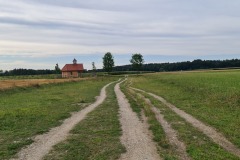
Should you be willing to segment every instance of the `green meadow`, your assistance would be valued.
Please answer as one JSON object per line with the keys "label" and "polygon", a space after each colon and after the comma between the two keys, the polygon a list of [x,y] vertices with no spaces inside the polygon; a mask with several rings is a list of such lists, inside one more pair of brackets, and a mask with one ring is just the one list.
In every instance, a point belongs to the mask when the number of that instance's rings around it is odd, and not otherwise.
{"label": "green meadow", "polygon": [[[225,71],[207,71],[185,72],[168,72],[132,75],[128,77],[127,81],[121,85],[121,89],[124,93],[130,104],[133,111],[136,112],[140,120],[143,110],[148,119],[149,129],[152,133],[153,139],[156,143],[159,155],[164,159],[169,160],[178,160],[178,154],[167,138],[165,133],[162,127],[157,120],[149,104],[144,101],[143,97],[148,98],[155,107],[159,109],[161,113],[176,132],[179,140],[183,142],[186,146],[186,151],[189,157],[196,160],[209,159],[229,159],[234,160],[240,159],[215,143],[207,136],[180,117],[166,106],[154,98],[145,93],[132,90],[130,86],[144,90],[161,96],[171,103],[208,125],[214,127],[236,146],[240,147],[240,70],[227,70]],[[0,159],[7,159],[11,158],[23,147],[33,142],[32,138],[36,135],[47,132],[51,128],[60,125],[64,119],[69,117],[71,112],[78,111],[95,101],[95,97],[99,95],[100,89],[109,82],[116,81],[121,76],[98,76],[100,77],[80,81],[59,83],[55,84],[39,85],[28,87],[18,87],[11,89],[0,91]],[[107,88],[107,97],[104,102],[93,111],[70,131],[69,137],[64,141],[54,146],[52,150],[49,154],[45,156],[45,160],[52,159],[118,159],[126,150],[119,140],[122,134],[121,126],[119,120],[119,108],[114,91],[115,82]]]}
{"label": "green meadow", "polygon": [[129,78],[132,82],[132,86],[150,92],[154,93],[163,97],[172,104],[190,114],[209,125],[215,127],[218,131],[222,133],[232,142],[239,147],[240,147],[240,87],[240,70],[229,70],[227,71],[215,71],[193,72],[183,72],[165,73],[149,74],[142,76],[141,75]]}
{"label": "green meadow", "polygon": [[14,155],[24,146],[32,143],[32,137],[38,134],[41,134],[48,131],[49,129],[53,127],[61,124],[62,120],[70,116],[70,112],[78,111],[85,107],[86,105],[95,101],[95,97],[99,95],[101,88],[106,84],[117,79],[109,77],[107,78],[100,78],[75,82],[70,82],[55,84],[51,84],[32,87],[24,87],[12,89],[0,92],[0,159],[8,159]]}

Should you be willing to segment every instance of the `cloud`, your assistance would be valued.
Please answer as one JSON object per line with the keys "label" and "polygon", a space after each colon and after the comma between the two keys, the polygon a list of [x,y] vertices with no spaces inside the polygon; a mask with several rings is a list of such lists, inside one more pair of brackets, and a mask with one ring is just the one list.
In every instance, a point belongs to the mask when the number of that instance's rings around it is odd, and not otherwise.
{"label": "cloud", "polygon": [[43,62],[39,63],[26,61],[21,61],[17,60],[15,61],[8,62],[4,61],[6,62],[1,62],[1,67],[2,65],[1,69],[4,70],[6,70],[18,68],[36,69],[50,68],[53,69],[53,65],[46,63],[41,63]]}
{"label": "cloud", "polygon": [[143,53],[145,55],[197,55],[202,56],[206,55],[229,54],[239,54],[240,32],[239,30],[240,26],[240,0],[234,0],[229,1],[221,0],[203,0],[199,1],[181,0],[113,0],[103,0],[99,1],[95,0],[82,1],[70,0],[12,0],[10,1],[0,0],[0,55],[10,56],[11,55],[25,55],[33,57],[50,57],[53,55],[86,54],[102,54],[108,51],[118,54],[127,54],[137,52]]}

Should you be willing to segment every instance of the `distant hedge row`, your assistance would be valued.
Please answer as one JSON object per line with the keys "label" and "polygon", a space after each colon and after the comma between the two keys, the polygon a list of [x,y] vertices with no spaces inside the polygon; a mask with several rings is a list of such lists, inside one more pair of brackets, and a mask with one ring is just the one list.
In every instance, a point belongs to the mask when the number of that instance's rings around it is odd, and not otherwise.
{"label": "distant hedge row", "polygon": [[13,69],[15,70],[6,71],[0,75],[7,76],[11,76],[26,75],[39,75],[52,74],[56,74],[56,71],[54,70],[42,70],[26,69]]}
{"label": "distant hedge row", "polygon": [[155,71],[114,71],[116,72],[111,72],[108,74],[113,75],[119,75],[132,74],[139,74],[148,73],[152,73]]}

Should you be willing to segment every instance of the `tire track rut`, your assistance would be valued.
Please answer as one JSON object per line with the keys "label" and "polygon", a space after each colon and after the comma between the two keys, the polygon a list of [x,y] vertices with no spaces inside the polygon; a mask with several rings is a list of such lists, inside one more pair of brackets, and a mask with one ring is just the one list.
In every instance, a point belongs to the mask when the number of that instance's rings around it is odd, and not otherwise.
{"label": "tire track rut", "polygon": [[151,102],[150,100],[146,98],[141,94],[139,94],[141,98],[142,99],[148,104],[155,115],[156,118],[162,127],[164,131],[166,134],[166,136],[172,146],[175,148],[177,156],[180,160],[189,160],[191,159],[188,155],[186,151],[186,147],[184,143],[178,140],[177,132],[173,129],[169,123],[165,120],[163,115],[161,114],[160,110],[155,107]]}
{"label": "tire track rut", "polygon": [[135,112],[133,112],[125,96],[120,89],[119,84],[125,81],[116,84],[115,88],[114,88],[117,98],[120,109],[120,120],[122,127],[123,134],[122,135],[121,140],[122,144],[126,147],[127,152],[121,155],[120,160],[158,160],[161,158],[160,157],[157,152],[157,149],[154,142],[152,141],[151,134],[147,127],[144,123],[139,120]]}

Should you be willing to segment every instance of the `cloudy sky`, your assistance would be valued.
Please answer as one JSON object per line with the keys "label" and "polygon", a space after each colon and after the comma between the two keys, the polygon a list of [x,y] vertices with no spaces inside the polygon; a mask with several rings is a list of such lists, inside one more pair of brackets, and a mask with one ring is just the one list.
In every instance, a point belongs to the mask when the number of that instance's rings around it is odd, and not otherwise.
{"label": "cloudy sky", "polygon": [[91,62],[94,61],[98,68],[102,68],[102,56],[109,51],[114,55],[116,65],[128,64],[132,53],[142,53],[146,63],[157,62],[170,62],[191,60],[199,58],[204,59],[225,59],[240,58],[240,1],[237,0],[136,0],[47,0],[0,0],[0,69],[28,68],[39,69],[53,69],[56,63],[59,63],[60,67],[67,63],[71,63],[74,57],[80,62],[84,63],[85,68],[91,69]]}

